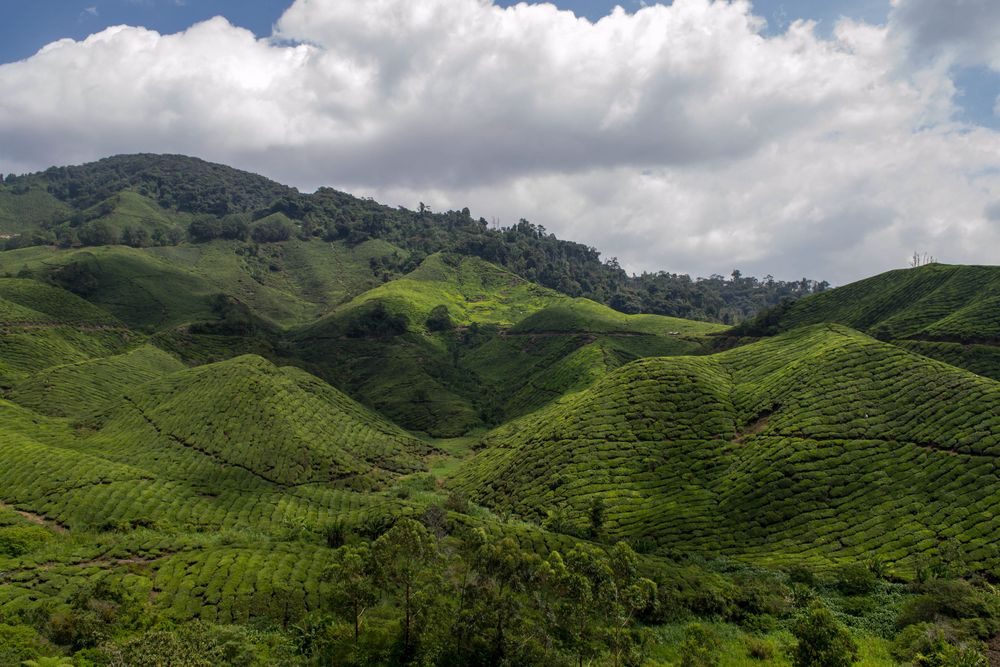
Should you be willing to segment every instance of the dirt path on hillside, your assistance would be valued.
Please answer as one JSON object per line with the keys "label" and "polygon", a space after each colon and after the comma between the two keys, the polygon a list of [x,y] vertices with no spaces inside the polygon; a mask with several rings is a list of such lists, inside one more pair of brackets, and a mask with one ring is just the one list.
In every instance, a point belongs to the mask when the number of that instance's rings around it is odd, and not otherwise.
{"label": "dirt path on hillside", "polygon": [[38,514],[17,509],[5,503],[0,502],[0,508],[5,509],[9,509],[28,521],[34,524],[48,528],[58,533],[68,533],[69,529],[55,520],[53,520]]}

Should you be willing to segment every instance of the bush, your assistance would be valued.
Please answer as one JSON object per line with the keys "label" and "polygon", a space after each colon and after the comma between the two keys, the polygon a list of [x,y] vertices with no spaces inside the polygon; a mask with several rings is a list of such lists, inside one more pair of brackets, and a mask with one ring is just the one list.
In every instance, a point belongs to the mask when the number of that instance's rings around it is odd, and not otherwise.
{"label": "bush", "polygon": [[798,642],[792,653],[794,667],[848,667],[858,661],[858,648],[848,630],[838,623],[830,611],[823,607],[816,606],[811,609],[793,625],[792,632]]}
{"label": "bush", "polygon": [[987,662],[979,646],[973,643],[955,643],[956,640],[949,641],[947,634],[940,625],[928,623],[917,623],[905,628],[894,641],[891,650],[892,656],[901,662],[907,663],[917,667],[987,667]]}
{"label": "bush", "polygon": [[270,243],[286,241],[292,236],[293,230],[293,226],[285,220],[276,217],[265,219],[257,223],[251,230],[251,235],[254,240],[260,243]]}
{"label": "bush", "polygon": [[48,649],[45,640],[30,627],[19,625],[0,624],[0,665],[20,665],[25,661],[37,658]]}
{"label": "bush", "polygon": [[719,655],[721,644],[716,634],[711,628],[696,623],[686,626],[684,636],[680,647],[681,667],[714,667],[720,663]]}
{"label": "bush", "polygon": [[837,570],[836,587],[843,593],[847,595],[863,595],[873,592],[877,586],[877,578],[869,567],[861,563],[853,563],[842,567]]}
{"label": "bush", "polygon": [[347,327],[346,336],[354,338],[385,338],[400,335],[406,332],[408,323],[405,315],[390,313],[382,302],[376,302],[370,306],[366,304]]}
{"label": "bush", "polygon": [[439,305],[432,309],[426,321],[426,325],[429,331],[449,331],[453,329],[454,325],[450,317],[448,309],[445,305]]}
{"label": "bush", "polygon": [[775,651],[773,644],[765,640],[758,639],[753,637],[748,637],[744,640],[748,656],[756,660],[765,661],[771,661],[774,659]]}
{"label": "bush", "polygon": [[188,234],[192,241],[197,242],[206,242],[220,237],[222,233],[222,227],[220,222],[217,218],[205,216],[194,219],[188,226]]}
{"label": "bush", "polygon": [[120,238],[118,230],[111,224],[104,220],[95,220],[85,224],[80,230],[78,234],[82,244],[90,246],[113,245],[119,243]]}
{"label": "bush", "polygon": [[23,555],[32,551],[43,545],[51,536],[47,530],[38,526],[9,526],[0,528],[0,554],[15,557]]}
{"label": "bush", "polygon": [[987,621],[984,625],[982,632],[988,635],[995,632],[996,619],[998,614],[997,603],[993,598],[979,591],[965,580],[934,580],[924,585],[922,594],[907,601],[903,606],[897,620],[897,627],[903,628],[910,625],[925,622],[932,622],[941,617],[953,619],[983,619]]}

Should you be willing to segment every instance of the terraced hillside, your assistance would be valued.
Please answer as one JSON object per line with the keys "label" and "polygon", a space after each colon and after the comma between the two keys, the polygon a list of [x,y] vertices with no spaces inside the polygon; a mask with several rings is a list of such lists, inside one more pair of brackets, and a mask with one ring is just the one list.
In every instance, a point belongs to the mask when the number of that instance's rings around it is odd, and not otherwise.
{"label": "terraced hillside", "polygon": [[989,568],[998,567],[997,521],[992,510],[1000,485],[996,470],[1000,446],[1000,384],[908,352],[838,325],[815,325],[715,356],[640,360],[610,374],[586,390],[500,428],[483,438],[484,450],[454,477],[456,485],[487,504],[542,522],[552,513],[561,517],[567,530],[584,532],[589,504],[599,496],[607,503],[607,534],[616,539],[632,539],[660,553],[684,552],[715,553],[774,562],[802,559],[828,560],[870,554],[911,564],[952,537],[962,543],[970,560]]}
{"label": "terraced hillside", "polygon": [[10,392],[11,400],[41,413],[53,416],[85,416],[99,411],[108,404],[121,399],[124,392],[146,382],[183,369],[184,365],[173,356],[151,345],[144,345],[125,353],[80,362],[51,366],[15,382]]}
{"label": "terraced hillside", "polygon": [[1000,379],[1000,267],[930,264],[919,268],[893,271],[799,300],[766,316],[768,331],[750,331],[756,334],[790,330],[797,327],[822,322],[840,323],[865,332],[881,340],[897,342],[909,349],[995,379]]}
{"label": "terraced hillside", "polygon": [[19,379],[27,377],[43,369],[60,364],[82,362],[122,352],[135,344],[136,336],[121,321],[83,299],[56,287],[30,280],[5,278],[0,280],[0,386],[7,386]]}
{"label": "terraced hillside", "polygon": [[461,435],[471,429],[535,409],[568,392],[584,388],[606,372],[636,358],[702,351],[702,336],[725,328],[719,325],[654,315],[626,315],[586,299],[573,299],[531,283],[479,259],[432,255],[412,273],[362,294],[311,325],[292,332],[292,354],[306,363],[307,368],[408,428],[446,437]]}
{"label": "terraced hillside", "polygon": [[350,248],[343,244],[310,243],[299,241],[262,246],[235,241],[218,241],[182,247],[134,248],[120,246],[74,249],[34,247],[0,253],[0,274],[23,275],[59,284],[137,328],[155,332],[191,322],[216,319],[211,298],[220,293],[236,298],[263,321],[285,326],[310,322],[343,301],[382,282],[369,268],[373,260],[398,254],[398,248],[376,241]]}

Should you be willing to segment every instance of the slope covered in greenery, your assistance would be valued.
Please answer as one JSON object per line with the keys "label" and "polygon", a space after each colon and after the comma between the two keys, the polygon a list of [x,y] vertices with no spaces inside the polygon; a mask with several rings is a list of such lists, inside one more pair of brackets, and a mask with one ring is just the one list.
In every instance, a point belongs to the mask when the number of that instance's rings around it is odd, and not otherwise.
{"label": "slope covered in greenery", "polygon": [[910,565],[952,537],[962,543],[971,560],[996,567],[995,525],[989,508],[999,490],[993,464],[1000,451],[1000,384],[929,360],[839,326],[816,325],[715,356],[640,360],[604,377],[592,387],[494,431],[483,440],[484,450],[455,478],[460,487],[485,502],[539,521],[554,521],[567,531],[585,531],[588,505],[598,496],[606,502],[610,537],[641,541],[646,548],[664,553],[690,551],[774,560],[855,557],[867,552]]}
{"label": "slope covered in greenery", "polygon": [[782,306],[736,332],[758,341],[728,351],[727,325],[787,297],[824,290],[824,284],[719,276],[696,280],[667,273],[630,276],[592,248],[562,241],[526,221],[498,230],[462,211],[392,208],[325,188],[307,196],[258,176],[178,156],[122,156],[93,164],[4,179],[0,198],[0,335],[0,666],[50,656],[93,665],[649,665],[796,665],[832,637],[842,665],[981,665],[986,643],[1000,635],[998,512],[1000,437],[1000,384],[988,378],[998,366],[995,269],[935,266],[893,273]]}
{"label": "slope covered in greenery", "polygon": [[580,390],[611,369],[638,357],[693,353],[703,349],[699,336],[722,330],[723,326],[655,315],[626,315],[586,299],[573,299],[534,284],[477,258],[433,254],[411,273],[362,294],[315,323],[293,332],[291,353],[313,371],[407,427],[447,438],[537,408],[567,392]]}
{"label": "slope covered in greenery", "polygon": [[421,469],[417,454],[427,451],[425,446],[328,385],[297,369],[281,369],[258,357],[246,356],[175,373],[128,391],[121,405],[101,419],[105,430],[122,439],[139,439],[132,429],[155,432],[157,440],[190,448],[230,466],[237,466],[272,483],[290,485],[337,480],[371,473],[373,467],[397,473]]}
{"label": "slope covered in greenery", "polygon": [[174,357],[154,346],[144,345],[123,354],[49,367],[15,382],[8,396],[15,402],[44,414],[56,416],[82,416],[98,411],[108,403],[121,399],[123,392],[136,386],[184,368],[183,364]]}
{"label": "slope covered in greenery", "polygon": [[[0,185],[0,234],[9,249],[31,245],[96,246],[121,243],[136,247],[175,246],[187,239],[200,242],[219,238],[265,242],[291,239],[341,241],[351,247],[377,239],[419,256],[410,269],[424,256],[442,251],[477,257],[500,266],[525,279],[572,296],[586,297],[628,313],[646,312],[734,324],[785,297],[796,297],[825,289],[827,284],[804,279],[796,281],[756,280],[734,271],[729,280],[717,275],[705,278],[661,272],[629,277],[614,258],[604,262],[595,248],[559,239],[525,220],[506,228],[492,229],[484,218],[474,219],[467,210],[434,213],[421,204],[416,211],[390,207],[323,187],[309,195],[257,175],[187,157],[172,155],[121,155],[80,166],[51,168],[36,174],[9,176]],[[378,270],[393,270],[396,260],[385,258]]]}
{"label": "slope covered in greenery", "polygon": [[822,322],[835,322],[866,332],[882,340],[899,342],[907,348],[996,379],[1000,379],[997,347],[1000,343],[1000,268],[991,266],[963,266],[930,264],[918,268],[892,271],[803,299],[760,316],[758,320],[736,328],[738,334],[767,335],[805,325]]}

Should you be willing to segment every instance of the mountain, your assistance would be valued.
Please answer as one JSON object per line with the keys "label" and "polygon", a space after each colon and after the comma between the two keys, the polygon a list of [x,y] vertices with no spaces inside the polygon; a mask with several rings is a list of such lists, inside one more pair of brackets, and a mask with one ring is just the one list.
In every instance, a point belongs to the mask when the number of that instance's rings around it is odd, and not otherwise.
{"label": "mountain", "polygon": [[[121,244],[137,247],[175,247],[189,237],[193,241],[231,240],[282,241],[291,238],[337,242],[349,249],[376,238],[399,249],[398,253],[377,257],[369,268],[379,276],[395,277],[416,267],[425,255],[448,251],[484,259],[536,283],[570,295],[586,297],[627,313],[645,312],[733,324],[786,297],[795,297],[828,287],[826,283],[806,280],[787,282],[746,277],[734,270],[731,281],[715,275],[706,279],[662,272],[629,277],[614,258],[603,263],[596,249],[557,238],[525,220],[506,228],[491,228],[483,218],[473,219],[467,209],[434,214],[422,204],[418,211],[390,207],[324,187],[308,195],[253,174],[179,155],[119,155],[82,166],[54,167],[41,173],[9,177],[0,184],[0,239],[5,238],[8,250],[27,245],[94,246]],[[273,258],[264,258],[264,267],[270,267]]]}
{"label": "mountain", "polygon": [[667,273],[630,276],[591,248],[560,240],[526,221],[500,230],[461,212],[407,211],[324,188],[307,195],[255,175],[181,156],[139,155],[5,179],[0,198],[0,379],[0,665],[60,657],[81,665],[602,665],[791,664],[795,650],[838,651],[830,665],[982,665],[1000,641],[1000,511],[997,268],[935,265],[887,273],[835,289],[807,280],[785,283],[733,275],[699,280]]}

